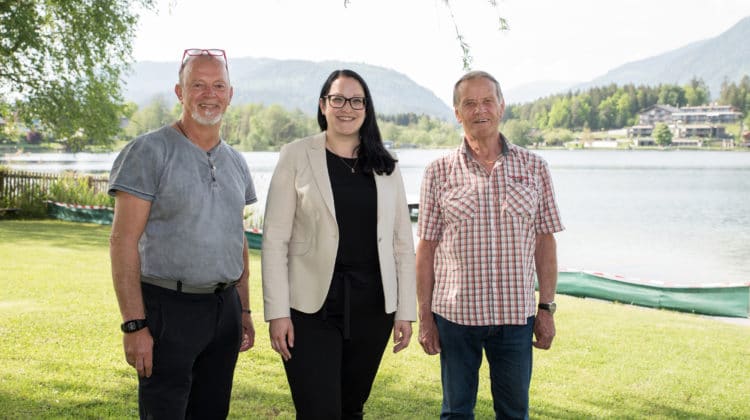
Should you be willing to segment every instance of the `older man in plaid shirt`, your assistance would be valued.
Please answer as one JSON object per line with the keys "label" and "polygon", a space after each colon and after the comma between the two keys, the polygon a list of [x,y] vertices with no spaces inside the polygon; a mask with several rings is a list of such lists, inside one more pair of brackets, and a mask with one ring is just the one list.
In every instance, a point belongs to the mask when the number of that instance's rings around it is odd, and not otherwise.
{"label": "older man in plaid shirt", "polygon": [[[454,90],[454,106],[457,119],[464,126],[465,138],[456,151],[431,163],[426,169],[421,191],[417,255],[417,277],[420,326],[419,340],[426,354],[440,354],[443,391],[442,418],[473,418],[478,385],[478,373],[484,349],[490,366],[491,387],[496,418],[528,418],[528,397],[532,366],[532,348],[549,349],[555,334],[554,318],[557,265],[555,233],[563,230],[554,196],[549,167],[542,158],[509,142],[499,131],[505,105],[499,84],[489,73],[476,71],[465,74],[456,84]],[[539,286],[539,306],[535,300],[535,271]]]}

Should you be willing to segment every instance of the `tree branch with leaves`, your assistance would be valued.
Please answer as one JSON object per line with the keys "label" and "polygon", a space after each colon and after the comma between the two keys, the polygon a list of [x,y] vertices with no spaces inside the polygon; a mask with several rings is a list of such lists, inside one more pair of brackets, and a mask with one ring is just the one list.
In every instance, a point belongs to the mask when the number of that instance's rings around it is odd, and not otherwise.
{"label": "tree branch with leaves", "polygon": [[0,97],[4,103],[14,103],[15,111],[27,126],[34,127],[39,120],[44,132],[65,143],[69,150],[77,151],[87,144],[105,144],[111,141],[119,129],[119,120],[122,114],[121,77],[132,62],[131,52],[138,16],[134,11],[139,4],[144,10],[153,7],[153,0],[112,0],[108,1],[88,0],[71,1],[65,0],[1,0],[0,6]]}

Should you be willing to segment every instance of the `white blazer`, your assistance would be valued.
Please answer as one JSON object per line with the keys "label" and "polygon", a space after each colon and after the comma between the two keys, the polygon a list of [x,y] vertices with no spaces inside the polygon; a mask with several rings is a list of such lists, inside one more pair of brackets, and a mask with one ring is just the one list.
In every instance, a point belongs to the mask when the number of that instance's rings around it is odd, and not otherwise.
{"label": "white blazer", "polygon": [[[338,247],[339,232],[335,214],[333,194],[327,168],[325,143],[326,133],[322,133],[297,140],[282,147],[270,184],[264,218],[262,249],[262,275],[265,321],[290,316],[290,308],[307,313],[314,313],[322,308],[330,286]],[[416,281],[414,248],[411,224],[402,177],[398,165],[391,175],[374,175],[377,192],[377,236],[380,267],[385,298],[385,312],[395,312],[395,320],[416,320]]]}

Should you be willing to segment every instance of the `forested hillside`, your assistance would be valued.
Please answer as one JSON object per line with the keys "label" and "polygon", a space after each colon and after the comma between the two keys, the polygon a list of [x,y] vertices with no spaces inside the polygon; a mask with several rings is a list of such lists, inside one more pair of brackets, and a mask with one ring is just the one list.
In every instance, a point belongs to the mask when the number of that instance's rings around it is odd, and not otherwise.
{"label": "forested hillside", "polygon": [[[627,84],[620,86],[615,84],[546,97],[533,102],[520,105],[509,105],[505,116],[506,120],[522,120],[539,129],[549,129],[562,128],[572,130],[605,130],[630,126],[637,123],[638,112],[655,104],[671,105],[676,107],[704,105],[709,102],[709,92],[705,82],[699,79],[693,79],[688,84],[681,86],[670,84],[651,86]],[[723,105],[732,105],[746,117],[750,108],[750,76],[745,75],[739,83],[723,83],[716,102]]]}
{"label": "forested hillside", "polygon": [[[702,79],[709,90],[711,98],[715,100],[719,98],[721,87],[724,82],[739,82],[744,75],[750,74],[750,49],[747,44],[750,39],[750,17],[745,17],[732,27],[716,37],[696,42],[660,55],[625,64],[610,71],[604,75],[574,88],[580,90],[592,87],[613,84],[624,85],[630,83],[654,86],[661,84],[672,84],[685,85],[695,78]],[[674,17],[679,20],[679,11]],[[713,7],[706,3],[707,8]]]}
{"label": "forested hillside", "polygon": [[[298,60],[281,60],[249,57],[230,60],[230,74],[235,91],[233,105],[260,104],[268,106],[276,104],[290,110],[298,109],[309,116],[315,115],[320,88],[330,72],[336,69],[349,68],[359,72],[367,82],[371,90],[377,112],[383,114],[417,113],[449,121],[454,121],[452,109],[433,93],[401,73],[381,67],[359,63],[331,61],[317,62]],[[178,62],[137,62],[132,72],[125,80],[125,99],[144,107],[160,94],[169,103],[175,102],[173,90],[179,66]]]}

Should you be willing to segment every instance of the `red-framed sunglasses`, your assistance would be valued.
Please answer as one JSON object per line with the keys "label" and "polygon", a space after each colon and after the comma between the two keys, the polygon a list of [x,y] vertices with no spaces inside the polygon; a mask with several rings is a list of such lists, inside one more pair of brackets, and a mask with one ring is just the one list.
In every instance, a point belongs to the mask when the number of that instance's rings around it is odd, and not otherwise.
{"label": "red-framed sunglasses", "polygon": [[185,61],[190,57],[195,56],[202,56],[204,55],[216,57],[222,57],[226,67],[228,68],[226,55],[225,50],[221,49],[206,49],[190,48],[184,50],[181,62],[184,66]]}

